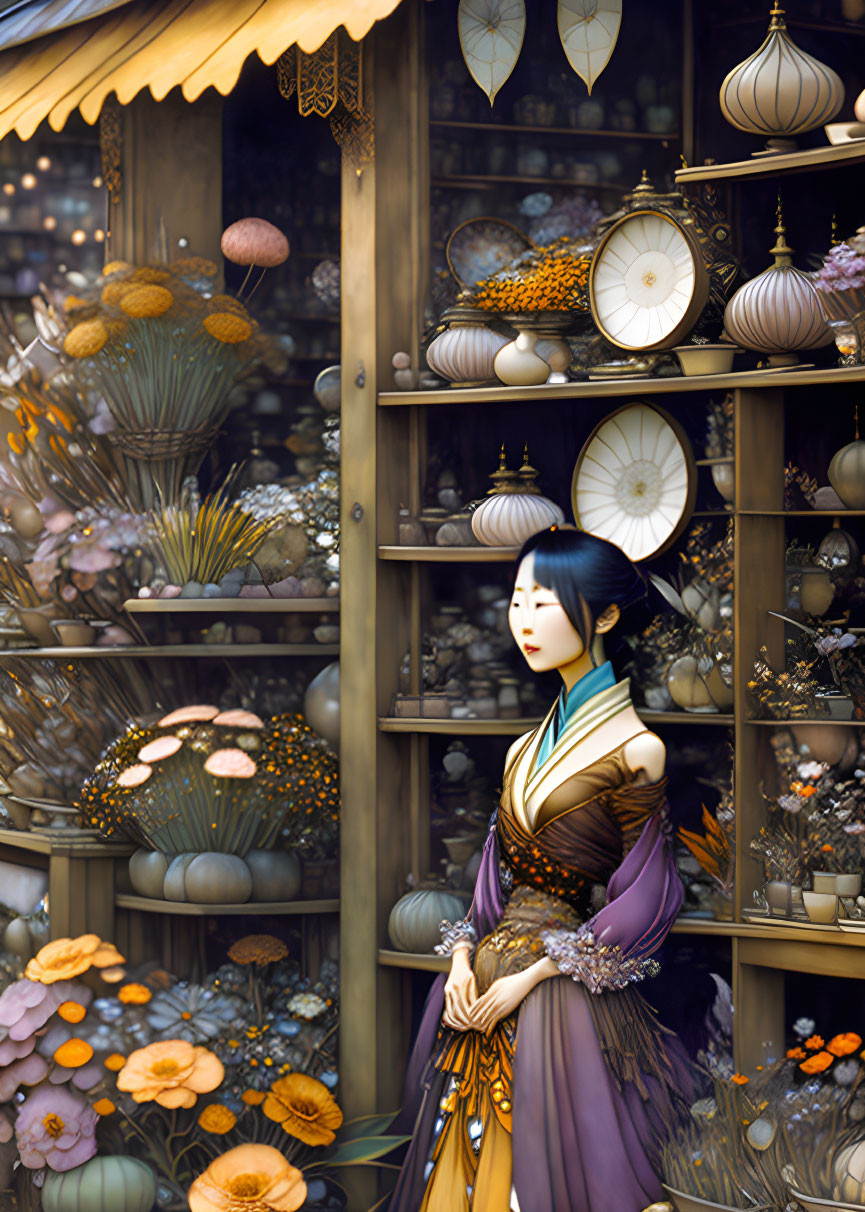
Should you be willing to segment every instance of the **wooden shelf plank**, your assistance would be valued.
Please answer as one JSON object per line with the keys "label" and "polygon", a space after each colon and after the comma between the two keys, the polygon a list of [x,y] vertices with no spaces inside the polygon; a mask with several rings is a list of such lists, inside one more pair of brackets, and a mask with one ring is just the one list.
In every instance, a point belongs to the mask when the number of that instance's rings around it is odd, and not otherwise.
{"label": "wooden shelf plank", "polygon": [[793,510],[760,510],[742,509],[735,511],[741,516],[810,518],[817,517],[831,518],[850,517],[865,517],[865,510],[855,510],[843,508],[834,510],[815,509]]}
{"label": "wooden shelf plank", "polygon": [[0,828],[0,846],[8,846],[27,851],[44,854],[60,853],[77,857],[127,857],[135,852],[136,846],[126,842],[111,842],[91,837],[60,836],[61,831],[57,831],[57,836],[44,832],[13,830]]}
{"label": "wooden shelf plank", "polygon": [[70,647],[24,648],[0,651],[0,661],[5,657],[26,657],[38,659],[58,659],[123,658],[130,659],[179,658],[252,657],[339,655],[339,644],[288,644],[272,643],[219,645],[199,643],[192,644],[111,646],[99,647]]}
{"label": "wooden shelf plank", "polygon": [[605,182],[584,182],[563,178],[477,174],[464,175],[460,174],[447,174],[431,178],[430,184],[432,188],[458,189],[493,188],[503,185],[513,184],[521,187],[530,186],[548,186],[618,194],[622,195],[628,191],[629,187],[625,185]]}
{"label": "wooden shelf plank", "polygon": [[[678,130],[664,134],[645,131],[633,131],[598,129],[588,129],[539,125],[465,121],[430,120],[429,124],[431,128],[440,128],[449,132],[456,130],[487,131],[495,133],[508,133],[525,134],[535,137],[545,134],[566,136],[571,138],[596,137],[608,139],[639,140],[667,142],[679,140],[680,136]],[[562,184],[572,184],[568,180]]]}
{"label": "wooden shelf plank", "polygon": [[444,563],[451,562],[511,562],[519,552],[520,547],[444,547],[434,546],[424,547],[385,545],[379,545],[378,550],[379,559],[389,560]]}
{"label": "wooden shelf plank", "polygon": [[773,177],[817,170],[835,168],[865,160],[865,139],[838,145],[830,145],[773,155],[753,157],[749,159],[735,162],[688,167],[679,170],[674,174],[678,185],[709,180]]}
{"label": "wooden shelf plank", "polygon": [[499,405],[505,403],[521,404],[530,401],[621,397],[629,398],[639,394],[651,395],[707,391],[723,391],[749,387],[772,388],[795,386],[820,386],[865,383],[865,366],[860,366],[805,370],[793,368],[771,371],[745,371],[722,375],[678,376],[663,378],[618,378],[524,387],[507,387],[503,385],[475,388],[445,388],[427,391],[399,392],[379,392],[378,403],[382,407],[444,404],[485,403]]}
{"label": "wooden shelf plank", "polygon": [[[836,947],[855,948],[865,947],[865,931],[859,933],[845,932],[836,927],[826,927],[822,930],[801,930],[794,926],[760,926],[750,923],[681,918],[674,922],[671,932],[678,935],[699,935],[753,941],[759,944],[771,944],[754,951],[746,962],[762,964],[771,957],[773,963],[765,965],[790,970],[799,970],[798,948],[805,947],[809,955],[813,954],[814,946],[827,949],[828,959]],[[420,971],[437,972],[448,971],[451,959],[446,956],[401,952],[390,949],[379,949],[378,961],[381,966]],[[778,942],[777,950],[770,945]]]}
{"label": "wooden shelf plank", "polygon": [[131,614],[144,613],[163,614],[167,615],[189,613],[314,613],[337,612],[339,608],[339,598],[229,598],[207,599],[131,599],[124,602],[123,609]]}
{"label": "wooden shelf plank", "polygon": [[805,718],[803,719],[784,719],[780,720],[768,719],[748,719],[743,722],[749,725],[766,727],[787,728],[798,725],[807,726],[821,726],[838,725],[852,727],[865,727],[865,721],[850,719],[821,718],[815,719]]}
{"label": "wooden shelf plank", "polygon": [[282,916],[339,913],[340,904],[338,899],[303,900],[279,902],[249,902],[241,904],[207,904],[169,901],[128,894],[118,894],[115,899],[115,906],[120,909],[149,913],[185,916],[236,916],[259,915]]}
{"label": "wooden shelf plank", "polygon": [[[378,721],[379,730],[383,732],[402,733],[411,733],[519,736],[533,728],[542,721],[538,718],[488,719],[469,719],[402,717],[380,717]],[[727,714],[701,714],[682,712],[658,712],[639,709],[638,713],[645,722],[656,724],[734,726],[734,716]]]}

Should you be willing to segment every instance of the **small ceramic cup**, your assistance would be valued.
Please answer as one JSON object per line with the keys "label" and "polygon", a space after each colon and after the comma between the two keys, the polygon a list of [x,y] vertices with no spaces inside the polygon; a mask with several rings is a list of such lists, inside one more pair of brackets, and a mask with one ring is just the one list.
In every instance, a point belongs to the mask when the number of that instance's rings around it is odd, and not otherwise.
{"label": "small ceramic cup", "polygon": [[835,875],[835,891],[838,896],[849,897],[855,898],[860,894],[862,886],[862,877],[861,873],[847,873]]}
{"label": "small ceramic cup", "polygon": [[86,647],[93,644],[96,634],[95,628],[88,623],[78,620],[51,620],[51,627],[59,639],[62,646],[77,647]]}
{"label": "small ceramic cup", "polygon": [[835,923],[837,916],[837,896],[833,893],[807,892],[803,896],[806,911],[811,922],[823,924]]}
{"label": "small ceramic cup", "polygon": [[833,873],[825,872],[812,872],[812,892],[820,894],[836,894],[838,891],[836,882],[838,877]]}

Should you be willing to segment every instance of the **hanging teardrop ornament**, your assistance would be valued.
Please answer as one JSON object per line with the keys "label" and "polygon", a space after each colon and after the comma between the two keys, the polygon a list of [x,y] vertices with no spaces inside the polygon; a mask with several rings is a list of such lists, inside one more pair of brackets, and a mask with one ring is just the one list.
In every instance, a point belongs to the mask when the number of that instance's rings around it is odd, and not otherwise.
{"label": "hanging teardrop ornament", "polygon": [[558,26],[561,41],[570,65],[585,83],[590,95],[594,83],[606,67],[611,57],[618,38],[622,13],[622,0],[558,0]]}
{"label": "hanging teardrop ornament", "polygon": [[460,0],[458,19],[459,38],[464,60],[472,77],[489,98],[492,107],[496,96],[513,71],[521,51],[526,26],[526,10],[524,0]]}

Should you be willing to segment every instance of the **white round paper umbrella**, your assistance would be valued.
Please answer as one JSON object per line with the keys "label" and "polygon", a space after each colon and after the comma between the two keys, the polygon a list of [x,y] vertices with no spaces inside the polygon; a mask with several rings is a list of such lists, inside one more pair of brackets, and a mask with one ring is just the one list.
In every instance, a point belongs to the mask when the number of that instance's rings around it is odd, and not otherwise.
{"label": "white round paper umbrella", "polygon": [[685,526],[693,509],[696,491],[695,464],[688,439],[673,418],[650,405],[639,403],[625,406],[601,421],[583,447],[575,467],[572,485],[572,505],[578,527],[618,545],[634,562],[649,559],[671,544]]}
{"label": "white round paper umbrella", "polygon": [[646,210],[633,212],[617,222],[606,234],[594,257],[590,273],[589,294],[593,317],[602,334],[618,347],[630,350],[652,350],[674,347],[690,332],[708,300],[709,278],[692,224],[685,225],[660,212]]}

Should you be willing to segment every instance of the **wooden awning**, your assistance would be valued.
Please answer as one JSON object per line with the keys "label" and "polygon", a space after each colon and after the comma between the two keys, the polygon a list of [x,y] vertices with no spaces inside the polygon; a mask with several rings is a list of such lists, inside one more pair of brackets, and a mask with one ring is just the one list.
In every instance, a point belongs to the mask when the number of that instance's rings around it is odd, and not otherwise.
{"label": "wooden awning", "polygon": [[316,50],[340,24],[355,41],[364,37],[376,20],[387,17],[401,0],[136,0],[126,3],[109,0],[50,0],[0,12],[0,71],[0,138],[14,129],[23,140],[29,138],[46,117],[53,130],[60,130],[76,107],[88,123],[95,124],[105,98],[113,91],[124,105],[146,86],[158,102],[179,85],[187,101],[195,101],[210,85],[226,96],[237,82],[244,61],[255,51],[265,64],[271,65],[294,43],[307,53]]}

